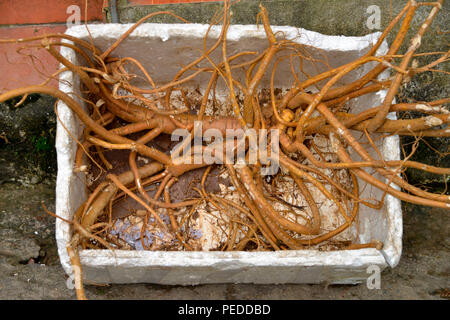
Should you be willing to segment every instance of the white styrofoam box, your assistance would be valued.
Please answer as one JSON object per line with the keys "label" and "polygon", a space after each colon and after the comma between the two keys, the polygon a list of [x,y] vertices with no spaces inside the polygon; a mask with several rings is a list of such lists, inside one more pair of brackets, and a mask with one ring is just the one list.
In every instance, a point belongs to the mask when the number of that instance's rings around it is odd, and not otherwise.
{"label": "white styrofoam box", "polygon": [[[388,195],[382,210],[378,211],[361,206],[357,227],[354,231],[358,243],[365,243],[376,238],[384,243],[383,250],[370,249],[329,251],[307,250],[296,250],[276,252],[164,252],[112,250],[81,250],[80,255],[85,279],[99,283],[136,283],[141,282],[184,285],[206,283],[358,283],[368,278],[367,268],[373,264],[383,269],[388,266],[394,267],[398,262],[401,254],[402,216],[400,201]],[[194,24],[142,24],[113,52],[113,56],[123,57],[130,56],[140,61],[158,84],[171,80],[178,69],[200,55],[203,47],[203,38],[209,26]],[[351,61],[363,55],[376,41],[382,33],[376,33],[361,37],[328,36],[298,28],[273,26],[273,31],[300,44],[308,45],[305,50],[324,61],[314,66],[305,61],[305,70],[311,74],[326,70],[327,66],[335,67]],[[73,173],[74,160],[77,144],[58,122],[56,142],[58,166],[56,193],[56,214],[69,220],[86,198],[84,175]],[[234,25],[229,28],[227,43],[228,55],[246,50],[260,51],[268,47],[263,28],[249,25]],[[95,44],[101,50],[105,50],[132,25],[104,24],[100,25],[87,25]],[[65,247],[72,234],[68,223],[58,220],[56,226],[56,235],[60,259],[66,272],[71,275],[72,269]],[[74,136],[81,137],[83,127],[78,119],[64,103],[60,102],[58,106],[59,117]],[[400,159],[398,135],[380,139],[380,149],[386,161]],[[380,104],[386,93],[382,92],[368,94],[352,101],[351,110],[357,112]],[[61,75],[60,91],[79,93],[79,79],[70,72],[66,72]],[[276,87],[288,88],[293,80],[287,64],[278,66],[275,82]],[[370,63],[345,76],[338,84],[346,83],[361,76],[374,66]],[[66,33],[89,41],[87,26],[75,26],[68,29]],[[61,54],[77,65],[86,63],[79,57],[69,48],[61,47]],[[361,198],[381,198],[382,192],[370,186],[365,186]],[[208,47],[219,37],[221,27],[213,27],[209,34]],[[207,79],[205,75],[189,85],[204,87]],[[376,54],[384,54],[389,49],[385,41]],[[268,87],[268,77],[264,77],[260,87]],[[76,95],[71,95],[84,107],[84,102]],[[220,58],[221,50],[212,57]],[[385,71],[379,79],[389,76]]]}

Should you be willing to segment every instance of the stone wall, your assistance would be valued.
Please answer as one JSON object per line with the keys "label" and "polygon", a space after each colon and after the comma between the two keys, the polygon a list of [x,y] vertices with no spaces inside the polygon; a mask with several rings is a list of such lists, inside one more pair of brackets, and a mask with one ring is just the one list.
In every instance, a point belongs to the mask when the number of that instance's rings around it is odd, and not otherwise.
{"label": "stone wall", "polygon": [[[384,28],[393,16],[397,15],[407,0],[241,0],[234,5],[232,23],[239,24],[255,24],[260,2],[268,9],[271,24],[296,26],[330,35],[358,36],[379,30],[376,25],[367,22],[379,8],[380,18],[380,29]],[[55,122],[52,110],[54,100],[46,98],[27,101],[24,106],[17,109],[7,104],[0,104],[0,133],[7,139],[0,139],[0,166],[17,167],[17,170],[9,170],[4,178],[0,177],[0,183],[7,180],[40,181],[41,177],[55,172],[54,153],[46,149],[45,145],[52,142]],[[208,23],[216,11],[224,5],[221,1],[118,0],[118,15],[120,23],[132,23],[151,12],[170,10],[193,23]],[[397,97],[398,102],[433,100],[450,96],[450,83],[446,74],[435,72],[427,72],[413,78],[411,82],[405,86]],[[450,3],[447,1],[425,36],[420,52],[449,51],[450,36],[448,29]],[[448,139],[426,139],[426,143],[421,143],[413,159],[450,168],[450,157],[445,155],[449,150]],[[443,178],[439,178],[432,175],[410,170],[407,175],[410,182],[430,184],[438,189],[442,187]],[[0,26],[0,38],[15,37],[10,25],[18,17],[5,16],[5,10],[1,11]],[[95,4],[97,12],[88,20],[101,20],[103,10],[105,20],[111,21],[111,4],[103,0],[103,8],[98,12],[98,1],[88,1],[91,5]],[[28,17],[23,15],[17,23],[26,23],[20,28],[30,28],[29,23],[37,23],[38,31],[47,26],[40,16],[36,15],[40,20],[34,20],[32,15]],[[28,1],[11,1],[7,0],[0,5],[12,12],[10,6],[18,12],[25,9],[16,7]],[[0,74],[11,74],[11,69],[4,53],[0,58]],[[421,7],[413,22],[413,28],[417,28],[418,24],[427,14],[429,7]],[[40,83],[34,74],[26,74],[16,81],[17,85],[33,80],[32,83]],[[148,22],[161,22],[168,23],[177,22],[173,17],[161,15],[153,18]],[[48,16],[54,17],[55,27],[64,28],[61,24],[65,15],[60,12]],[[409,152],[413,140],[409,138],[403,139],[405,152]],[[29,153],[37,148],[47,156],[30,157]],[[419,65],[428,61],[433,57],[419,57]],[[449,71],[449,63],[440,65],[440,70]],[[32,66],[23,62],[28,73]],[[39,179],[33,177],[33,172],[40,172]],[[19,178],[25,173],[29,175],[28,179]],[[4,46],[0,48],[0,54],[6,50]],[[39,105],[46,100],[45,108]],[[10,58],[12,53],[9,48],[7,53]],[[409,114],[401,116],[408,117],[415,116]],[[27,0],[34,3],[40,0]],[[59,11],[66,9],[60,6]],[[40,159],[45,160],[43,164]]]}

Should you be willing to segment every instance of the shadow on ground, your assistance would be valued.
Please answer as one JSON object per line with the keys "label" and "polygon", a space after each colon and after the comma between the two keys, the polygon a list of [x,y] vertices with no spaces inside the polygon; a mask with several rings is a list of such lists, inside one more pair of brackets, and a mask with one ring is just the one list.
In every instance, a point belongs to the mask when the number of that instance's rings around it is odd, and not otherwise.
{"label": "shadow on ground", "polygon": [[[393,269],[387,269],[382,273],[380,290],[368,290],[365,284],[355,285],[274,285],[228,284],[189,286],[166,286],[146,284],[111,285],[106,287],[86,286],[87,298],[94,299],[442,299],[448,296],[450,284],[450,269],[449,216],[446,210],[404,204],[404,222],[403,253],[399,265]],[[54,236],[54,219],[46,215],[41,208],[41,200],[54,210],[54,186],[50,184],[38,184],[29,188],[7,183],[0,186],[0,299],[75,299],[75,292],[66,286],[67,277],[59,263]]]}

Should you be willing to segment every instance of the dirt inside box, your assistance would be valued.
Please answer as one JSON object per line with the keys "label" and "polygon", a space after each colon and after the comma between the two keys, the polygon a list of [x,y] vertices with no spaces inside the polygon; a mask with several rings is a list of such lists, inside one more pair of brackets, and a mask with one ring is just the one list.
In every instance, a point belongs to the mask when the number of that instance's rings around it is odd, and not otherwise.
{"label": "dirt inside box", "polygon": [[[222,202],[202,200],[201,183],[207,167],[189,171],[180,176],[168,191],[173,204],[194,199],[200,199],[196,205],[171,210],[170,214],[175,217],[181,239],[174,236],[174,232],[166,232],[141,204],[123,193],[117,193],[110,210],[98,219],[97,224],[105,223],[109,226],[97,233],[117,248],[129,250],[178,251],[188,250],[201,251],[226,250],[230,247],[244,251],[265,250],[264,240],[252,226],[252,222],[246,214],[232,205],[227,205]],[[261,175],[260,179],[268,200],[281,215],[293,222],[304,224],[312,221],[312,213],[310,207],[292,178],[280,168],[275,175]],[[215,199],[220,198],[245,208],[245,204],[231,181],[224,165],[213,164],[205,179],[204,191]],[[319,235],[332,231],[345,223],[350,216],[344,217],[333,200],[328,198],[312,184],[305,182],[320,211],[321,221]],[[102,173],[97,166],[90,162],[87,177],[88,188],[92,192],[101,182],[105,181],[108,173],[118,174],[129,171],[129,150],[103,150],[104,156],[114,169]],[[352,228],[347,228],[330,239],[320,243],[307,246],[304,249],[332,250],[343,249],[357,238],[357,223]],[[332,152],[329,139],[319,134],[307,138],[311,151],[317,159],[329,162],[338,162],[337,156]],[[202,98],[198,89],[173,93],[173,106],[181,108],[188,104],[195,115],[198,111]],[[225,102],[225,97],[217,95],[215,101],[209,100],[204,115],[225,116],[233,115],[232,104]],[[339,170],[317,169],[351,192],[353,187],[351,177],[346,169]],[[179,141],[172,141],[170,135],[162,134],[147,144],[169,155]],[[262,110],[266,121],[270,123],[273,113],[271,108],[269,91],[264,89],[257,94],[263,106]],[[321,181],[337,200],[341,200],[347,212],[352,212],[352,203],[344,199],[339,191],[315,174],[311,173],[313,177]],[[162,180],[158,180],[144,187],[149,197],[154,198]],[[167,207],[154,209],[167,225],[171,225]],[[311,165],[310,161],[298,153],[289,155],[301,164]],[[151,159],[137,155],[136,162],[139,167],[151,163]],[[108,125],[108,129],[119,128],[127,123],[116,119]],[[316,237],[289,232],[293,238],[305,240]],[[136,140],[143,134],[131,134],[129,138]],[[101,164],[98,154],[94,154],[94,159]],[[284,90],[276,89],[276,93],[281,96]],[[98,243],[91,239],[91,244],[97,247]],[[164,197],[162,193],[157,200],[163,201]]]}

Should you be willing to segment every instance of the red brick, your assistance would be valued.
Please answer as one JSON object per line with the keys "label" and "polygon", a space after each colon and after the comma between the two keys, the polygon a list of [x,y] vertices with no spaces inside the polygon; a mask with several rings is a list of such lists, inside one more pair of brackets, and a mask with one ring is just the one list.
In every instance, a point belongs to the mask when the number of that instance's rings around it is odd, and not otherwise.
{"label": "red brick", "polygon": [[[40,84],[46,79],[46,75],[50,75],[59,69],[59,63],[49,54],[43,49],[37,50],[36,48],[28,49],[23,52],[32,53],[36,62],[34,67],[29,57],[17,53],[17,49],[28,46],[25,42],[20,44],[0,44],[0,92],[23,86],[30,85]],[[57,26],[43,26],[37,25],[31,26],[0,28],[0,39],[14,39],[25,38],[43,34],[63,33],[67,27],[61,25]],[[57,81],[52,81],[51,85],[57,86]]]}
{"label": "red brick", "polygon": [[201,2],[210,2],[219,1],[217,0],[130,0],[128,1],[129,5],[147,5],[158,4],[177,3],[182,3]]}
{"label": "red brick", "polygon": [[[8,0],[0,0],[0,24],[4,25],[7,24],[29,24],[52,23],[62,23],[66,22],[71,13],[67,14],[67,8],[71,5],[78,5],[81,10],[81,20],[84,21],[85,4],[85,0]],[[102,8],[104,0],[88,0],[87,21],[103,20]]]}
{"label": "red brick", "polygon": [[152,0],[130,0],[127,2],[131,5],[149,5],[153,4],[154,1]]}

